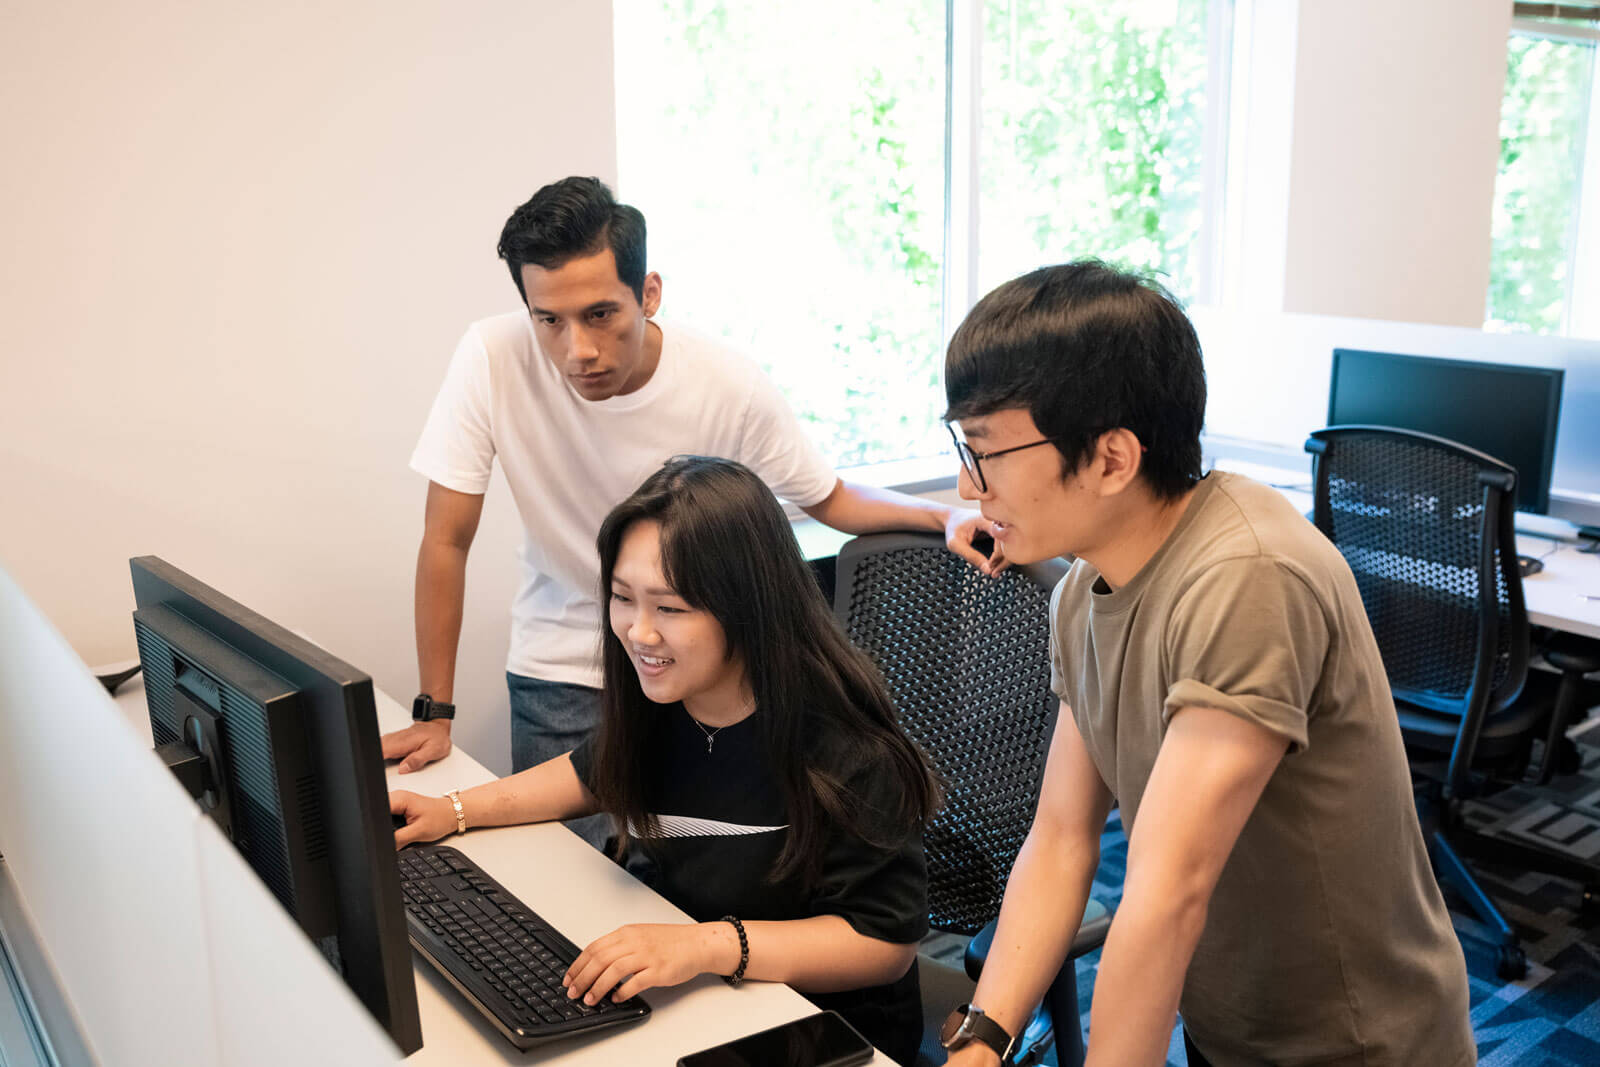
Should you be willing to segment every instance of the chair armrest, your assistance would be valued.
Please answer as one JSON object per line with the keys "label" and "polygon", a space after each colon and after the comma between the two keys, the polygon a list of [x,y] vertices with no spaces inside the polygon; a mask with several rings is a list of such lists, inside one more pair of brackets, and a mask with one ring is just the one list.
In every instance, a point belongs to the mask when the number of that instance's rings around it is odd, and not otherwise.
{"label": "chair armrest", "polygon": [[[1092,897],[1087,902],[1084,915],[1066,958],[1069,962],[1096,949],[1104,944],[1113,914],[1099,901]],[[969,977],[975,980],[979,978],[997,927],[997,920],[986,924],[969,942],[964,954],[964,966]]]}

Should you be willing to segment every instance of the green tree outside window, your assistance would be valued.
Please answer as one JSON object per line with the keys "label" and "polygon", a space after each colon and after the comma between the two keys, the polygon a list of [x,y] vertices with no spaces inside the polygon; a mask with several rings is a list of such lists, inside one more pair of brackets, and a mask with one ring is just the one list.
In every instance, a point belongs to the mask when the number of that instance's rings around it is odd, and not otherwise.
{"label": "green tree outside window", "polygon": [[1538,333],[1562,332],[1565,324],[1585,140],[1586,105],[1593,79],[1594,49],[1592,44],[1513,35],[1509,43],[1506,86],[1501,117],[1501,151],[1494,200],[1487,328]]}
{"label": "green tree outside window", "polygon": [[[664,314],[725,336],[751,353],[781,387],[832,461],[841,466],[944,453],[950,445],[941,428],[942,316],[956,322],[967,308],[941,308],[945,217],[946,12],[942,0],[812,0],[804,5],[735,0],[615,0],[619,195],[642,208],[650,221],[650,264],[665,277]],[[987,286],[1043,263],[1090,255],[1161,272],[1182,297],[1194,292],[1198,270],[1193,250],[1200,217],[1201,120],[1206,62],[1206,0],[1124,0],[1105,3],[1008,0],[984,5],[979,279]]]}

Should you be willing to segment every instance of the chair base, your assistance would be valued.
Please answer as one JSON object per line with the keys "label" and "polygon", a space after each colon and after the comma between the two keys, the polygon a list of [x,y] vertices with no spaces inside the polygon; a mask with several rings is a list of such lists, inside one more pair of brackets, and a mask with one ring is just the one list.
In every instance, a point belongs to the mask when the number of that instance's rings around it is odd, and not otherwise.
{"label": "chair base", "polygon": [[1471,829],[1463,824],[1460,802],[1439,797],[1436,783],[1421,783],[1416,794],[1418,812],[1426,835],[1430,858],[1439,881],[1456,890],[1480,919],[1493,929],[1498,941],[1497,974],[1506,981],[1518,981],[1526,975],[1526,955],[1514,930],[1467,865],[1467,860],[1486,861],[1518,870],[1535,870],[1579,883],[1583,894],[1578,909],[1587,914],[1600,914],[1600,866],[1538,844]]}
{"label": "chair base", "polygon": [[1514,930],[1468,868],[1463,857],[1494,862],[1512,867],[1536,870],[1578,882],[1581,887],[1580,912],[1590,914],[1600,912],[1600,869],[1575,858],[1533,845],[1458,828],[1450,831],[1436,830],[1429,837],[1430,855],[1440,880],[1450,885],[1464,897],[1479,918],[1494,929],[1498,937],[1497,974],[1507,981],[1518,981],[1526,975],[1526,957]]}
{"label": "chair base", "polygon": [[1452,886],[1463,896],[1480,919],[1495,929],[1499,939],[1496,973],[1504,980],[1517,981],[1525,977],[1527,969],[1525,953],[1515,932],[1441,831],[1435,831],[1429,838],[1429,849],[1439,880]]}

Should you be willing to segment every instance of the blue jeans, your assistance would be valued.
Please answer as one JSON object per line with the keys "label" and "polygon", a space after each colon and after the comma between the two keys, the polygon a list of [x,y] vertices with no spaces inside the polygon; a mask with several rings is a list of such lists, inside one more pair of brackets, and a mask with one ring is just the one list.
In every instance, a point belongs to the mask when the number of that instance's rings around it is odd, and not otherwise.
{"label": "blue jeans", "polygon": [[[598,723],[600,711],[600,691],[586,686],[542,680],[507,672],[507,681],[510,699],[512,755],[513,772],[519,772],[569,752],[592,734]],[[566,821],[566,825],[596,848],[603,848],[611,830],[609,817],[601,815]]]}

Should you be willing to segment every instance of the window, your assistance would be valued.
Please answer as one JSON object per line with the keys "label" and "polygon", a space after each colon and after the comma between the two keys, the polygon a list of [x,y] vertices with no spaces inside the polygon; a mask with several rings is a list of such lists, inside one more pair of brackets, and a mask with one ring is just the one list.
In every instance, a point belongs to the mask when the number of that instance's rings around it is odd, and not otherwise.
{"label": "window", "polygon": [[642,208],[650,222],[651,265],[664,275],[664,314],[730,338],[768,369],[835,464],[849,466],[948,452],[950,442],[940,426],[943,342],[975,299],[997,283],[1033,267],[1088,255],[1159,272],[1182,299],[1200,296],[1211,283],[1210,251],[1220,184],[1220,71],[1226,70],[1228,0],[817,0],[802,6],[738,0],[614,0],[620,197]]}
{"label": "window", "polygon": [[1182,299],[1193,299],[1201,289],[1204,180],[1208,10],[1206,2],[1062,3],[1057,0],[1015,0],[984,5],[980,165],[982,195],[977,236],[980,292],[1038,265],[1090,255],[1158,272]]}
{"label": "window", "polygon": [[1581,214],[1585,160],[1599,158],[1589,153],[1591,102],[1595,89],[1595,33],[1589,28],[1517,19],[1509,42],[1506,83],[1501,115],[1501,152],[1495,188],[1486,329],[1540,333],[1595,332],[1584,326],[1575,296],[1586,263],[1585,246],[1600,236],[1600,228]]}

